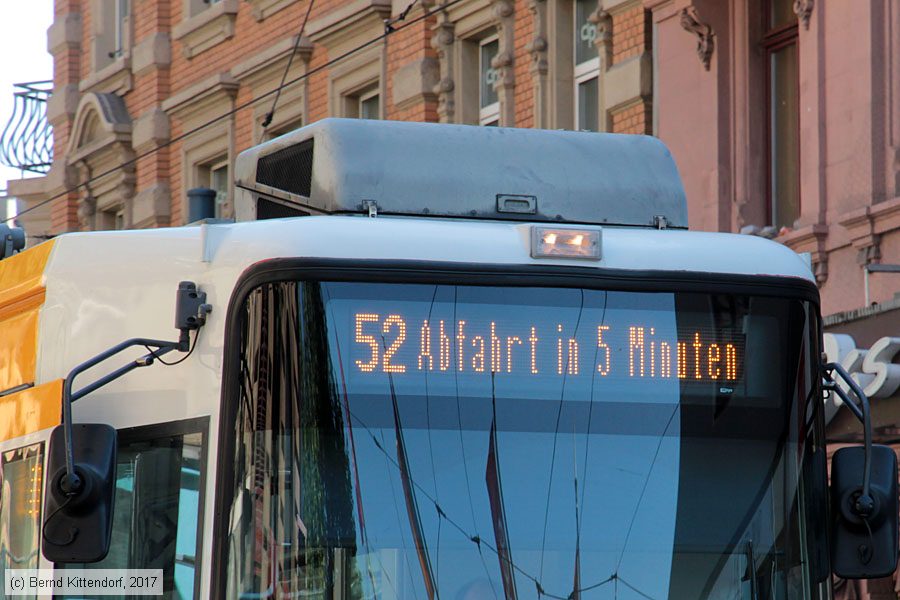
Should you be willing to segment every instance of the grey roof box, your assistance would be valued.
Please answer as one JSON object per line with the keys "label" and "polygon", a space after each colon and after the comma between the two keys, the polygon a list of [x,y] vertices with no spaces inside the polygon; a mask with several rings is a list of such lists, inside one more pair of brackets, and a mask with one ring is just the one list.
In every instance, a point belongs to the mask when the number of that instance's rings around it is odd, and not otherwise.
{"label": "grey roof box", "polygon": [[236,161],[236,209],[238,221],[293,214],[362,214],[430,216],[642,226],[657,226],[661,215],[668,227],[687,228],[686,198],[672,155],[660,140],[647,136],[350,119],[324,119],[241,153]]}

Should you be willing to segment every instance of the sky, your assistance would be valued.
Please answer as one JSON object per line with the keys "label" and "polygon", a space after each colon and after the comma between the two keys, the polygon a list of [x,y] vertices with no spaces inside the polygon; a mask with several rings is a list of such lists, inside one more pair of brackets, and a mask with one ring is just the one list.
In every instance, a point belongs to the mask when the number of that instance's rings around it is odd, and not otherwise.
{"label": "sky", "polygon": [[[53,0],[29,0],[25,1],[5,0],[0,3],[0,76],[0,133],[10,120],[13,109],[14,84],[18,83],[52,79],[53,75],[52,57],[47,51],[47,40],[46,33],[53,20]],[[0,165],[0,190],[5,190],[7,180],[23,177],[20,171]],[[0,218],[6,218],[6,207],[0,201]]]}

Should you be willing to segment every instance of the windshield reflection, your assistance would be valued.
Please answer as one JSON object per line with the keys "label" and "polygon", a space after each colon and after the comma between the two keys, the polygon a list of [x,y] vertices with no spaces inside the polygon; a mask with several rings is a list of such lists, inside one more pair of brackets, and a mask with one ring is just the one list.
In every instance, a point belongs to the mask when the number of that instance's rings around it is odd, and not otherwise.
{"label": "windshield reflection", "polygon": [[[245,343],[244,413],[237,433],[255,453],[238,457],[241,509],[232,508],[233,548],[230,572],[238,597],[465,598],[812,598],[803,521],[801,467],[806,439],[807,378],[801,376],[808,318],[802,302],[768,298],[560,289],[330,283],[276,284],[250,298]],[[257,557],[239,568],[240,544],[256,545]],[[259,426],[260,402],[268,405],[265,427]],[[261,365],[281,378],[261,377]],[[252,486],[265,473],[271,484]]]}

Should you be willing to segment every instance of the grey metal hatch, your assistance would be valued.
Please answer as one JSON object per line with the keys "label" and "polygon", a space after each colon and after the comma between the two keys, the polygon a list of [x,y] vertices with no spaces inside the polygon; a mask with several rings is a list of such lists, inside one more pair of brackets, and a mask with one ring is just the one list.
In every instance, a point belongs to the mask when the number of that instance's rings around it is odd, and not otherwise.
{"label": "grey metal hatch", "polygon": [[658,226],[663,216],[667,227],[687,228],[687,211],[684,190],[672,156],[661,140],[648,136],[349,119],[324,119],[241,153],[236,160],[236,209],[238,221],[294,214],[354,214],[404,215],[646,226]]}

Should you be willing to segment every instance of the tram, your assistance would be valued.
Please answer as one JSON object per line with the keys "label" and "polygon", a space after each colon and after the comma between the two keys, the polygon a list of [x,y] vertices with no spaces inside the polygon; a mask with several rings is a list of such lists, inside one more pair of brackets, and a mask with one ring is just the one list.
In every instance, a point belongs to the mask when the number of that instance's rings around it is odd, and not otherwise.
{"label": "tram", "polygon": [[[823,364],[819,295],[806,261],[781,245],[757,237],[688,231],[685,195],[672,156],[658,139],[643,136],[326,119],[245,151],[237,159],[233,184],[237,222],[202,221],[185,227],[66,234],[17,254],[11,230],[0,266],[0,569],[158,569],[164,598],[306,599],[830,599],[831,577],[877,577],[892,573],[897,561],[897,461],[890,449],[872,445],[867,401],[852,379],[840,381],[841,367]],[[866,445],[838,450],[826,475],[823,395],[837,393],[866,427]]]}

